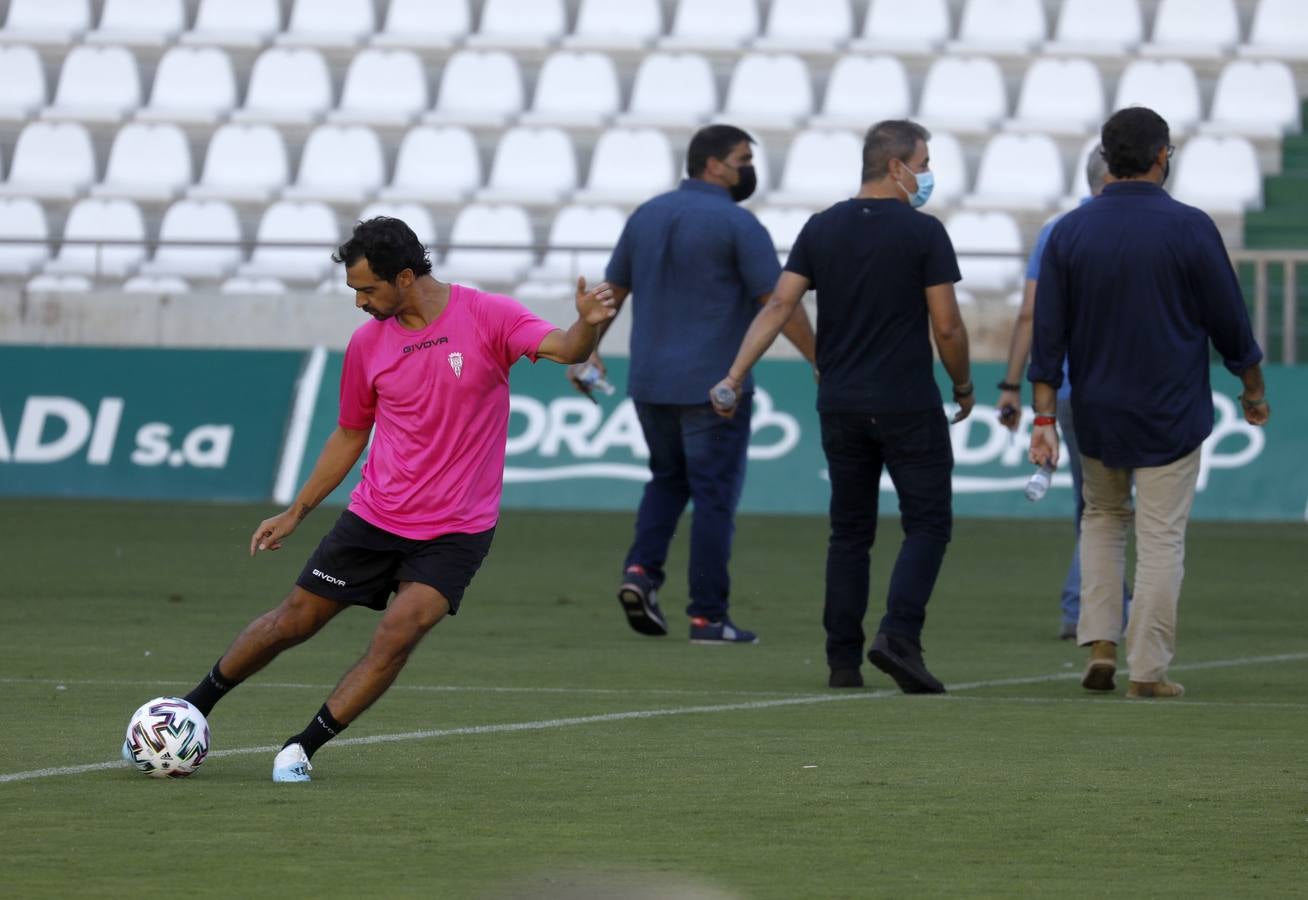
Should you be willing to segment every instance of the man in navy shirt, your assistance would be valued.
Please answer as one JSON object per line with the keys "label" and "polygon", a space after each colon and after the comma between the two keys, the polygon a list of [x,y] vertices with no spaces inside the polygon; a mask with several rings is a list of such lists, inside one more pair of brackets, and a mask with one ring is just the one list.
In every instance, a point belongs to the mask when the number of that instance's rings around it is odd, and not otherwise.
{"label": "man in navy shirt", "polygon": [[[628,295],[634,296],[628,392],[635,404],[649,452],[651,478],[644,490],[618,596],[633,630],[646,635],[664,636],[668,629],[655,595],[664,582],[667,553],[680,516],[689,501],[694,500],[689,565],[689,636],[694,643],[756,643],[756,633],[735,626],[728,617],[730,582],[728,567],[734,530],[734,516],[744,482],[753,382],[742,383],[742,414],[728,421],[717,416],[705,397],[729,362],[760,304],[768,301],[780,270],[771,237],[754,215],[737,205],[751,195],[756,185],[751,135],[730,125],[711,125],[694,134],[687,150],[687,177],[676,190],[654,197],[636,209],[626,224],[606,270],[619,309]],[[807,360],[813,361],[813,332],[802,307],[788,320],[786,334]],[[597,352],[590,361],[604,369]]]}
{"label": "man in navy shirt", "polygon": [[876,536],[881,472],[888,469],[899,499],[904,538],[889,583],[886,609],[867,657],[907,693],[943,693],[945,688],[924,665],[920,640],[927,606],[951,535],[953,457],[948,425],[933,371],[932,336],[952,382],[958,422],[970,413],[973,403],[967,336],[952,285],[961,278],[950,239],[939,219],[917,211],[932,191],[926,130],[914,122],[893,120],[874,124],[865,137],[860,193],[811,217],[799,234],[773,296],[752,324],[728,373],[718,386],[737,390],[747,382],[749,372],[812,287],[817,293],[818,407],[831,490],[824,620],[830,687],[862,687],[860,667],[865,638],[862,622],[868,606],[870,550]]}
{"label": "man in navy shirt", "polygon": [[[1240,399],[1247,422],[1262,426],[1270,415],[1259,364],[1262,358],[1229,257],[1213,221],[1201,211],[1172,200],[1163,189],[1172,151],[1167,123],[1151,109],[1136,106],[1116,112],[1102,127],[1101,143],[1110,174],[1101,196],[1066,215],[1052,231],[1043,255],[1037,289],[1030,379],[1033,383],[1035,419],[1029,456],[1038,464],[1058,458],[1058,438],[1054,426],[1056,393],[1063,380],[1063,356],[1067,355],[1076,436],[1082,457],[1085,511],[1082,526],[1082,603],[1076,639],[1092,651],[1081,683],[1089,690],[1113,691],[1121,623],[1121,592],[1128,527],[1135,521],[1137,546],[1134,598],[1127,630],[1128,698],[1178,697],[1184,688],[1166,677],[1174,654],[1177,607],[1183,574],[1184,538],[1200,465],[1200,447],[1214,425],[1209,365],[1209,341],[1244,386]],[[1133,475],[1136,493],[1134,514],[1130,502]]]}

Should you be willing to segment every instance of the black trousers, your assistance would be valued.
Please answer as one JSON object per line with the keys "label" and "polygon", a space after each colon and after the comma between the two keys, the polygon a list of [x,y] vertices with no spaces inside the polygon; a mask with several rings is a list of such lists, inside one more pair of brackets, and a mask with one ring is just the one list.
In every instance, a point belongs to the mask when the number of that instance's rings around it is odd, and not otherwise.
{"label": "black trousers", "polygon": [[822,440],[831,483],[830,534],[826,570],[824,621],[828,664],[833,668],[855,668],[861,664],[865,638],[862,623],[868,607],[870,551],[876,537],[882,471],[887,469],[898,496],[904,537],[890,578],[886,608],[878,630],[919,645],[926,609],[952,532],[952,452],[948,424],[942,409],[873,415],[858,413],[821,413]]}

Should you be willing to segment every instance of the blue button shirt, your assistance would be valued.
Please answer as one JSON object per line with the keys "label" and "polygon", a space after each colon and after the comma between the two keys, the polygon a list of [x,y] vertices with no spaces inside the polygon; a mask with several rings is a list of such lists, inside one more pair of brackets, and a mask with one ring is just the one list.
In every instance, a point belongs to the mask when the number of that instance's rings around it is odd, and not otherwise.
{"label": "blue button shirt", "polygon": [[[781,267],[769,233],[753,214],[737,205],[726,189],[697,179],[685,179],[678,189],[655,197],[638,207],[626,224],[605,272],[608,282],[631,289],[633,313],[628,394],[639,402],[671,404],[706,404],[708,392],[726,373],[759,306],[758,299],[774,290]],[[753,391],[752,377],[742,386],[744,391]]]}
{"label": "blue button shirt", "polygon": [[[1025,279],[1038,282],[1041,258],[1049,237],[1055,226],[1063,216],[1059,214],[1045,224],[1039,232],[1028,260]],[[1069,378],[1066,359],[1064,359],[1063,368],[1063,382],[1059,389],[1057,394],[1060,399],[1069,398],[1071,393],[1071,382]],[[1080,200],[1080,205],[1090,202],[1091,198],[1087,197]]]}
{"label": "blue button shirt", "polygon": [[1064,354],[1076,389],[1071,397],[1080,452],[1113,468],[1157,467],[1190,454],[1212,432],[1213,418],[1209,365],[1209,341],[1236,376],[1262,360],[1235,273],[1217,228],[1206,213],[1175,201],[1158,186],[1141,180],[1107,184],[1101,196],[1062,217],[1050,234],[1040,265],[1029,381],[1061,385]]}

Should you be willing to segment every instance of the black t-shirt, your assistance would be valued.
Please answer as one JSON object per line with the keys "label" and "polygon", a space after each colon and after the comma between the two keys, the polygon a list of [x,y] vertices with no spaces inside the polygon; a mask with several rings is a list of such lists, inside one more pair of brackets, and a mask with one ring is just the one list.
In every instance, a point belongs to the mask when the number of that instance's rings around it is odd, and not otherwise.
{"label": "black t-shirt", "polygon": [[812,216],[797,238],[785,268],[808,279],[817,293],[817,366],[819,373],[818,410],[828,412],[884,413],[917,411],[941,406],[941,396],[935,382],[925,289],[935,285],[961,280],[953,246],[941,221],[896,200],[850,199]]}

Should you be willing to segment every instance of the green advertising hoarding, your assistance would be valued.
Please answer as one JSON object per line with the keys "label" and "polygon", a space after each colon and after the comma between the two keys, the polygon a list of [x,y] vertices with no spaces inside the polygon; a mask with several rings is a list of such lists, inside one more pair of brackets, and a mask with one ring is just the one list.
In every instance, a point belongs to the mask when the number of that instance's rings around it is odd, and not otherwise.
{"label": "green advertising hoarding", "polygon": [[[511,414],[506,457],[504,497],[505,508],[635,509],[647,476],[647,453],[632,402],[623,396],[627,360],[610,360],[610,380],[620,388],[614,396],[596,395],[597,404],[572,391],[560,366],[519,362],[511,372]],[[1255,519],[1305,521],[1308,517],[1308,472],[1299,462],[1308,456],[1308,369],[1270,367],[1266,373],[1273,417],[1266,430],[1244,424],[1235,399],[1239,382],[1218,366],[1213,371],[1215,430],[1204,446],[1194,516],[1201,519]],[[801,362],[767,360],[758,366],[749,469],[741,509],[750,512],[825,514],[829,493],[810,369]],[[983,517],[1067,517],[1074,508],[1070,476],[1065,459],[1046,498],[1036,504],[1025,500],[1022,489],[1033,468],[1025,457],[1031,418],[1029,408],[1017,436],[999,426],[992,404],[998,392],[984,388],[1002,379],[1001,364],[974,365],[979,401],[971,417],[951,429],[955,455],[954,491],[956,515]],[[341,355],[331,353],[325,363],[299,470],[302,481],[335,423]],[[888,475],[882,478],[883,511],[893,513],[897,509]],[[344,503],[357,479],[357,469],[328,502]]]}
{"label": "green advertising hoarding", "polygon": [[0,495],[263,501],[270,496],[297,376],[306,355],[302,352],[109,349],[80,347],[4,347],[0,349]]}

